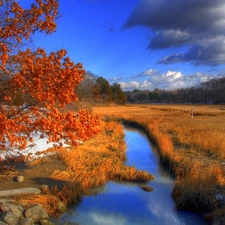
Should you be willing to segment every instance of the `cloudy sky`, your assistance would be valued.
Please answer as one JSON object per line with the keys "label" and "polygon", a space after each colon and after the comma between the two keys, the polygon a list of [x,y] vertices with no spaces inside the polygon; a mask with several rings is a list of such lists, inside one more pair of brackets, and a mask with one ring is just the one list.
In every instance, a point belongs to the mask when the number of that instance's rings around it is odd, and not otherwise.
{"label": "cloudy sky", "polygon": [[[173,89],[192,86],[202,81],[206,81],[214,77],[225,76],[225,0],[105,0],[60,0],[60,11],[62,15],[58,22],[58,26],[57,31],[52,36],[36,35],[36,44],[47,49],[49,52],[64,48],[67,50],[69,55],[74,62],[80,62],[84,65],[85,69],[105,78],[111,83],[118,82],[124,90],[162,88],[169,89]],[[26,3],[32,2],[31,0],[22,0],[20,1]]]}

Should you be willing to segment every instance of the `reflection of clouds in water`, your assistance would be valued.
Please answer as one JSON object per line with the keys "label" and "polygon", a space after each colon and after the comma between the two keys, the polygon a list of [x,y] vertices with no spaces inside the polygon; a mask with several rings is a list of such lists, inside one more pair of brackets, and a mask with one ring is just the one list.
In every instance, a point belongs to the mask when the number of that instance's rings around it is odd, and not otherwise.
{"label": "reflection of clouds in water", "polygon": [[150,182],[151,185],[151,182],[159,183],[164,184],[171,184],[171,186],[173,186],[173,182],[174,183],[172,179],[168,177],[161,177],[159,178],[158,176],[157,178]]}
{"label": "reflection of clouds in water", "polygon": [[147,205],[148,209],[150,210],[151,214],[153,214],[158,218],[156,219],[162,222],[162,224],[164,224],[179,225],[180,223],[174,215],[174,213],[171,209],[171,205],[159,203],[157,201],[151,200],[150,201]]}
{"label": "reflection of clouds in water", "polygon": [[[106,184],[105,191],[108,194],[119,194],[123,195],[121,194],[126,193],[129,191],[135,191],[135,190],[137,187],[137,183],[127,182],[122,182],[118,183],[114,182],[110,182]],[[102,194],[104,194],[103,192]]]}
{"label": "reflection of clouds in water", "polygon": [[[126,217],[125,219],[122,215],[114,214],[104,214],[106,213],[102,214],[97,212],[91,212],[93,213],[89,213],[89,215],[91,219],[94,223],[94,224],[99,225],[123,225],[127,224]],[[91,224],[93,224],[92,222]]]}
{"label": "reflection of clouds in water", "polygon": [[136,218],[133,214],[130,214],[124,215],[120,213],[116,213],[116,212],[112,213],[104,211],[83,211],[78,213],[75,217],[69,214],[63,217],[61,216],[59,220],[58,220],[56,224],[59,225],[78,225],[76,224],[85,225],[141,225],[149,225],[149,221],[151,225],[155,224],[159,225],[157,222],[155,223],[152,221],[150,221],[140,214],[139,215],[140,218]]}
{"label": "reflection of clouds in water", "polygon": [[170,201],[162,195],[160,200],[157,198],[149,198],[148,200],[147,207],[150,212],[156,219],[158,224],[163,225],[161,224],[181,225],[203,225],[207,224],[203,219],[201,216],[199,216],[187,211],[178,211],[172,207]]}
{"label": "reflection of clouds in water", "polygon": [[[129,151],[127,152],[128,160],[132,157],[131,163],[134,158],[137,163],[139,170],[144,165],[146,166],[145,170],[150,170],[155,173],[155,180],[145,183],[147,185],[155,189],[153,192],[145,192],[135,183],[119,182],[121,183],[110,182],[100,188],[100,193],[95,196],[84,197],[82,203],[63,216],[62,215],[57,223],[59,225],[65,222],[79,223],[81,225],[150,225],[195,225],[206,224],[198,218],[196,218],[193,214],[174,210],[174,203],[171,197],[171,194],[173,186],[173,181],[167,172],[158,166],[158,159],[153,154],[149,154],[149,144],[141,144],[139,143],[147,140],[142,138],[137,139],[133,136],[132,138],[128,135],[133,135],[134,132],[127,132],[128,138],[131,138]],[[132,148],[134,147],[138,149],[138,154],[135,153],[136,149],[132,154]],[[139,154],[140,150],[141,146],[141,154]],[[99,190],[95,190],[97,194]]]}
{"label": "reflection of clouds in water", "polygon": [[109,213],[102,211],[82,211],[76,215],[72,213],[66,213],[62,216],[60,218],[57,222],[58,225],[63,225],[67,224],[69,225],[73,224],[92,225],[131,225],[131,224],[122,214],[116,213]]}

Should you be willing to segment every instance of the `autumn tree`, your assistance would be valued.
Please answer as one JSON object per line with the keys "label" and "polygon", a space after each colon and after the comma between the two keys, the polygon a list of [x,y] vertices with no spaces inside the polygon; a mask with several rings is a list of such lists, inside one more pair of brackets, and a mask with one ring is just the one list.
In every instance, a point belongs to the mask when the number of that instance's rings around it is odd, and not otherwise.
{"label": "autumn tree", "polygon": [[69,139],[74,146],[78,140],[85,140],[93,136],[97,131],[98,119],[93,115],[83,110],[76,113],[61,113],[60,109],[70,102],[79,99],[74,92],[75,87],[83,80],[85,71],[80,63],[74,64],[67,55],[66,50],[62,49],[58,51],[47,54],[45,50],[40,48],[33,50],[23,47],[18,49],[18,46],[31,38],[31,36],[37,32],[43,32],[49,35],[56,30],[56,21],[59,16],[57,0],[36,0],[29,8],[25,9],[21,7],[18,1],[8,0],[0,0],[0,86],[0,148],[4,149],[9,145],[22,149],[26,148],[29,142],[33,141],[33,134],[38,134],[40,138],[47,137],[50,142],[57,142],[61,144],[62,140]]}

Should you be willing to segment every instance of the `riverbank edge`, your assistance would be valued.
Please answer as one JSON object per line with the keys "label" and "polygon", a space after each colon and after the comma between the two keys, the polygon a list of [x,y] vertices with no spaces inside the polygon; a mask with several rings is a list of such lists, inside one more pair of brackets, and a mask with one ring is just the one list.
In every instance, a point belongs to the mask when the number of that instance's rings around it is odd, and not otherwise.
{"label": "riverbank edge", "polygon": [[[125,125],[127,125],[138,129],[145,133],[148,139],[155,145],[157,150],[159,154],[159,159],[162,164],[163,165],[173,174],[177,177],[176,171],[176,167],[177,167],[180,161],[176,161],[170,154],[170,150],[169,153],[163,149],[167,146],[161,145],[160,141],[160,137],[154,134],[155,133],[151,131],[156,127],[152,127],[148,125],[150,124],[142,124],[142,123],[130,118],[125,118],[118,116],[114,119],[121,122]],[[204,219],[210,223],[212,225],[224,225],[225,223],[225,216],[224,207],[221,211],[221,209],[216,209],[215,211],[207,212],[202,211],[202,213],[193,209],[192,210],[184,208],[179,208],[182,210],[189,210],[195,213],[202,215]],[[173,141],[169,137],[169,145],[173,145]],[[174,196],[173,196],[175,189],[175,185],[173,191],[170,195],[174,198]],[[168,136],[165,134],[161,134],[161,139],[163,136],[167,138]],[[176,203],[175,199],[174,199],[175,203]],[[224,201],[223,204],[225,204]]]}
{"label": "riverbank edge", "polygon": [[[111,177],[104,181],[100,183],[96,183],[89,187],[84,190],[79,185],[75,188],[78,188],[77,196],[74,197],[74,188],[72,187],[77,185],[74,180],[68,181],[68,179],[64,182],[63,186],[57,187],[50,187],[46,186],[42,188],[41,193],[37,194],[30,194],[25,196],[19,195],[14,199],[10,196],[6,196],[9,200],[5,199],[5,203],[1,203],[0,207],[1,211],[0,222],[5,223],[9,220],[4,219],[4,215],[8,212],[13,212],[9,207],[5,207],[4,204],[7,203],[20,207],[20,206],[24,207],[22,211],[25,212],[26,209],[34,206],[39,205],[43,208],[50,217],[56,217],[62,214],[66,210],[69,205],[80,202],[84,195],[90,195],[89,188],[100,186],[98,185],[103,185],[110,180],[121,181],[119,180],[130,181],[145,182],[150,180],[154,178],[148,174],[144,171],[139,171],[132,167],[129,167],[124,165],[125,171],[115,171],[115,177]],[[115,157],[116,161],[120,160],[122,165],[125,160],[125,150],[124,133],[116,134],[115,142],[116,139],[118,144],[117,148],[111,146],[107,146],[107,151],[109,150],[115,153]],[[110,124],[110,126],[106,126],[104,131],[107,136],[111,139],[113,134],[116,130],[114,125]],[[16,216],[9,214],[11,219],[9,221],[20,221],[19,224],[24,223],[24,215],[22,215],[20,220],[19,218],[12,220],[12,218]],[[129,173],[130,169],[132,172],[137,171],[137,177],[129,178],[129,174],[126,178],[126,173],[130,174]],[[49,209],[53,210],[54,207],[55,213],[49,213]],[[10,225],[15,225],[14,222],[6,223]],[[90,178],[95,179],[94,176],[87,176]],[[121,123],[115,122],[120,126],[122,127]],[[107,140],[108,144],[113,144],[108,140]],[[33,223],[29,219],[29,225]],[[40,219],[38,222],[42,224]],[[111,171],[106,171],[109,173]],[[53,223],[49,221],[50,224]]]}

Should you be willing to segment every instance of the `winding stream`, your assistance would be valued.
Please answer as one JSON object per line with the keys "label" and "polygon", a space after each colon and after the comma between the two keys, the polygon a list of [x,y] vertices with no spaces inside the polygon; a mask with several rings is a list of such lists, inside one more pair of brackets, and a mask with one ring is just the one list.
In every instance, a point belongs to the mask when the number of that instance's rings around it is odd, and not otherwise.
{"label": "winding stream", "polygon": [[155,189],[153,192],[144,192],[136,183],[121,183],[111,182],[100,188],[100,193],[94,196],[84,197],[81,204],[78,206],[73,206],[57,220],[59,225],[63,224],[96,225],[180,225],[203,225],[207,224],[201,217],[192,213],[185,211],[176,211],[171,196],[173,185],[173,178],[161,167],[156,153],[145,135],[138,131],[125,127],[125,140],[127,144],[127,159],[126,164],[134,166],[139,169],[146,170],[155,176],[154,180],[149,182],[147,185]]}

